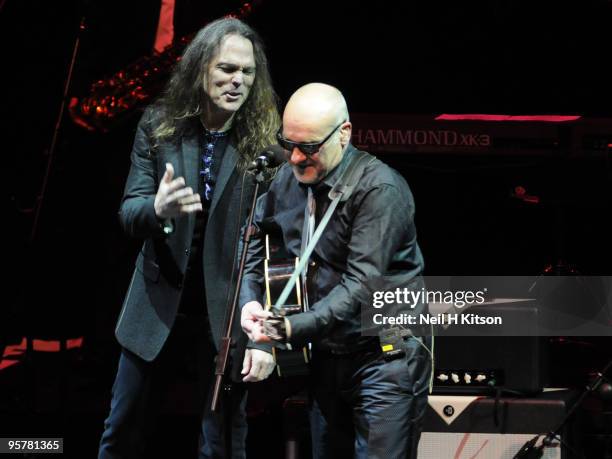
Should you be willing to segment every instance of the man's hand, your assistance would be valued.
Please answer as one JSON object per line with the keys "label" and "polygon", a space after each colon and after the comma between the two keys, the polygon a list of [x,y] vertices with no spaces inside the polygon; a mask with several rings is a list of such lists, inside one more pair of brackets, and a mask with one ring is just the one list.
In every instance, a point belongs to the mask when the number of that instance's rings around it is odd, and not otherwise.
{"label": "man's hand", "polygon": [[265,380],[271,373],[275,366],[275,362],[273,356],[268,352],[256,349],[246,349],[241,375],[246,375],[243,379],[244,382],[255,382]]}
{"label": "man's hand", "polygon": [[184,177],[179,177],[173,180],[174,174],[174,170],[171,163],[166,163],[166,169],[161,181],[155,198],[154,205],[156,216],[162,219],[173,218],[186,214],[202,211],[202,206],[199,193],[194,193],[192,187],[186,187]]}
{"label": "man's hand", "polygon": [[245,304],[242,309],[241,316],[241,325],[243,330],[252,342],[257,343],[269,343],[273,341],[270,338],[264,334],[263,325],[263,321],[271,315],[271,313],[263,310],[262,305],[256,301],[252,301]]}

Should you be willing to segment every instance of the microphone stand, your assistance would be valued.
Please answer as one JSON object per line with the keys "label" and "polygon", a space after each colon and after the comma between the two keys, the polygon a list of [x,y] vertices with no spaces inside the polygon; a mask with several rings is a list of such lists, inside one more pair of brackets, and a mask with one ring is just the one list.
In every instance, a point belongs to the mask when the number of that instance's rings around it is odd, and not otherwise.
{"label": "microphone stand", "polygon": [[[56,153],[58,140],[64,118],[66,103],[73,79],[73,75],[77,60],[81,39],[86,29],[86,16],[84,12],[80,18],[77,32],[75,37],[64,83],[62,96],[49,146],[43,153],[46,157],[42,181],[33,206],[33,218],[24,258],[32,263],[36,252],[35,246],[40,228],[40,222]],[[27,311],[25,279],[30,276],[23,276],[17,287],[18,291],[14,306],[9,307],[8,313],[14,316],[23,335],[26,341],[26,348],[23,356],[24,368],[23,376],[24,380],[23,387],[25,392],[34,393],[36,386],[36,379],[33,375],[32,355],[33,351],[33,338]],[[60,395],[59,408],[61,416],[60,422],[65,423],[66,419],[65,392],[63,386]],[[28,404],[27,408],[31,411],[35,408],[31,397],[26,396]],[[0,14],[6,4],[6,0],[2,0],[0,4]],[[63,379],[60,384],[66,384]],[[3,345],[10,344],[4,341]],[[19,209],[24,213],[24,209]],[[12,339],[14,335],[9,335]],[[62,379],[66,375],[62,374]]]}
{"label": "microphone stand", "polygon": [[[237,279],[233,299],[226,322],[223,336],[220,341],[219,350],[216,360],[215,381],[211,404],[211,411],[216,413],[218,406],[219,396],[229,357],[229,353],[232,342],[231,334],[235,317],[236,309],[238,305],[239,293],[246,261],[247,252],[251,238],[253,234],[252,224],[260,185],[265,180],[263,170],[266,165],[262,164],[257,167],[254,177],[255,181],[255,187],[248,217],[246,229],[243,235],[243,243]],[[226,431],[226,436],[230,433]]]}
{"label": "microphone stand", "polygon": [[[612,359],[606,365],[600,372],[596,373],[596,377],[594,381],[586,386],[585,389],[575,402],[556,428],[545,435],[540,446],[535,446],[537,441],[541,435],[537,435],[526,443],[522,447],[512,459],[538,459],[542,457],[544,448],[552,446],[554,440],[559,437],[560,433],[571,417],[589,394],[597,389],[605,379],[605,374],[612,366]],[[561,446],[567,446],[561,442]]]}
{"label": "microphone stand", "polygon": [[61,102],[55,124],[50,146],[47,152],[47,161],[44,175],[39,193],[36,200],[33,222],[30,235],[30,242],[34,242],[37,235],[42,210],[45,196],[47,190],[58,138],[64,116],[66,102],[72,79],[74,69],[82,35],[86,28],[85,23],[85,16],[82,16],[79,25],[77,36],[76,36],[68,69],[68,74],[65,81]]}

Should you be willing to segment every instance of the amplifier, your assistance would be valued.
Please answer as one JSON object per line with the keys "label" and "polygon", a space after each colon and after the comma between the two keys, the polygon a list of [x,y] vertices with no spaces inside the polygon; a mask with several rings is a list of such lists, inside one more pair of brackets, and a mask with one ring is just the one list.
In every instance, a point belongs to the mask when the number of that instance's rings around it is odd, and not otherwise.
{"label": "amplifier", "polygon": [[[435,342],[434,393],[486,393],[498,388],[528,394],[541,391],[548,381],[547,358],[548,338],[536,336],[437,336]],[[537,323],[537,305],[532,301],[527,303],[523,302],[494,303],[471,308],[469,312],[478,310],[479,315],[502,315],[513,318],[512,322],[517,323],[532,324]]]}
{"label": "amplifier", "polygon": [[[564,391],[544,392],[533,398],[502,398],[450,395],[429,396],[429,404],[424,420],[423,430],[418,451],[418,459],[439,459],[444,458],[467,459],[475,458],[490,459],[511,459],[526,443],[537,435],[544,434],[557,428],[563,419],[575,396],[574,392]],[[572,456],[556,441],[552,446],[544,448],[542,458],[547,459],[564,459]],[[561,439],[575,450],[579,448],[573,440],[575,429],[573,425],[568,425],[561,433]]]}

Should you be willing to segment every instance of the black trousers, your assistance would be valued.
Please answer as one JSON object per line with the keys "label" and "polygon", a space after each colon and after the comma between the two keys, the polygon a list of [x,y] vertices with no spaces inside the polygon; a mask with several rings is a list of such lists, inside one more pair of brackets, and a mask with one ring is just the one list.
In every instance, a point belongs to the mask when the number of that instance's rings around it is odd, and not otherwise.
{"label": "black trousers", "polygon": [[326,353],[314,353],[312,361],[310,418],[314,459],[332,459],[350,458],[377,459],[416,458],[424,413],[426,408],[431,365],[429,353],[416,338],[409,338],[406,342],[406,356],[386,362],[379,350],[341,355]]}
{"label": "black trousers", "polygon": [[[198,384],[197,405],[201,414],[198,453],[198,458],[222,458],[231,457],[226,452],[225,430],[231,428],[232,458],[245,458],[245,446],[247,427],[245,410],[246,394],[242,385],[235,386],[230,397],[226,399],[222,398],[220,409],[215,413],[210,412],[210,400],[214,379],[214,347],[210,341],[207,322],[204,315],[198,316],[179,314],[167,342],[158,357],[152,362],[146,362],[126,349],[122,351],[113,388],[110,414],[106,420],[99,451],[98,459],[123,458],[135,459],[143,456],[147,444],[154,446],[155,439],[150,437],[156,415],[166,398],[170,384],[177,374],[193,371],[197,372]],[[194,458],[197,450],[194,444]]]}

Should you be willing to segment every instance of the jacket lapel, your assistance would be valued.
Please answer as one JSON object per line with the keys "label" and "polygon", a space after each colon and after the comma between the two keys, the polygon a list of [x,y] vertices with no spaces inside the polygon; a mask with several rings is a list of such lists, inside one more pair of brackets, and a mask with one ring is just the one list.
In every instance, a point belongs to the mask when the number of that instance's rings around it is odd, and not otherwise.
{"label": "jacket lapel", "polygon": [[214,191],[209,214],[209,218],[213,213],[233,172],[236,167],[238,160],[238,153],[232,145],[228,143],[222,159]]}

